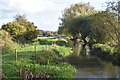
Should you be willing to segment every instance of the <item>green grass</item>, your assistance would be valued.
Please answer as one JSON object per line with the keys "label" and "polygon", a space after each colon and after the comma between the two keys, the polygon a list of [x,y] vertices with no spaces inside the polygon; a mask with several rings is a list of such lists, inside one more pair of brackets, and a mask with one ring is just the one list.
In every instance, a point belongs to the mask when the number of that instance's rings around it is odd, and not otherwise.
{"label": "green grass", "polygon": [[37,37],[37,39],[53,39],[55,37]]}
{"label": "green grass", "polygon": [[43,49],[46,45],[41,45],[37,44],[37,45],[30,45],[26,47],[19,49],[18,52],[22,52],[29,51],[35,51],[35,46],[36,46],[37,49],[36,50],[38,51]]}
{"label": "green grass", "polygon": [[37,38],[40,45],[51,45],[57,41],[58,39],[51,37],[40,37],[38,38]]}
{"label": "green grass", "polygon": [[[23,58],[29,59],[33,54],[34,56],[35,50],[35,45],[36,47],[36,51],[39,52],[39,51],[44,49],[46,46],[47,45],[43,45],[31,43],[32,44],[27,44],[22,48],[18,48],[17,51],[18,56],[18,60],[21,59],[25,59]],[[71,52],[72,54],[71,48],[69,47],[61,46],[57,46],[57,48],[56,48],[60,53],[61,55],[66,56],[68,56]],[[3,61],[3,65],[5,63],[10,63],[14,61],[15,61],[15,53],[10,53],[12,54],[6,54],[2,56]],[[53,42],[57,40],[57,39],[52,38],[54,37],[39,37],[39,39],[45,39],[49,41],[53,41]]]}
{"label": "green grass", "polygon": [[63,57],[69,56],[73,51],[72,52],[72,48],[64,46],[59,46],[55,49],[57,49]]}
{"label": "green grass", "polygon": [[[23,58],[29,59],[33,54],[34,56],[35,51],[34,45],[30,45],[28,46],[17,50],[18,60],[21,59],[25,59]],[[15,53],[10,53],[12,54],[6,54],[2,56],[3,61],[2,59],[4,65],[5,62],[5,64],[8,63],[13,63],[11,62],[15,61]],[[38,52],[44,48],[46,46],[44,45],[36,45],[37,49],[36,50]]]}
{"label": "green grass", "polygon": [[[17,77],[16,74],[17,69],[18,71],[18,67],[15,66],[20,65],[27,65],[35,63],[33,62],[35,61],[33,56],[36,54],[34,53],[39,53],[43,50],[44,50],[47,44],[43,45],[33,42],[35,43],[31,43],[23,45],[18,45],[23,47],[19,47],[17,50],[17,61],[15,61],[15,54],[14,52],[9,54],[2,55],[2,59],[3,65],[2,63],[3,69],[3,73],[5,76],[12,77]],[[56,48],[53,48],[58,51],[60,55],[63,55],[61,56],[65,57],[71,54],[72,52],[70,47],[62,46],[57,46],[56,44]],[[38,37],[38,39],[40,39],[44,41],[44,40],[48,42],[48,43],[51,42],[52,42],[52,43],[57,41],[58,39],[51,37]],[[36,52],[35,51],[35,45],[36,47]],[[55,75],[53,74],[54,72],[54,70],[53,72],[52,74]],[[67,74],[67,72],[64,73]],[[72,70],[71,72],[73,73]],[[50,44],[49,46],[51,46]],[[64,75],[63,77],[65,77]],[[68,71],[69,73],[69,70]],[[72,77],[72,74],[71,75]]]}
{"label": "green grass", "polygon": [[59,39],[57,39],[53,37],[38,37],[37,39],[45,40],[49,41],[53,41],[54,42],[58,40]]}

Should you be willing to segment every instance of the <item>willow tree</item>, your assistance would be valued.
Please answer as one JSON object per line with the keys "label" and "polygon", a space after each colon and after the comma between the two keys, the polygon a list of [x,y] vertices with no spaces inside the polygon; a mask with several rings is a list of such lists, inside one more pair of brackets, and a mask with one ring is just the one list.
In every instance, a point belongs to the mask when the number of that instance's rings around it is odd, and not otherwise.
{"label": "willow tree", "polygon": [[[75,55],[79,55],[80,52],[83,47],[84,49],[87,43],[87,42],[86,38],[90,35],[91,28],[90,30],[91,24],[90,26],[91,18],[90,16],[97,12],[97,11],[94,10],[94,6],[93,8],[89,3],[77,3],[79,4],[74,4],[70,6],[71,7],[65,9],[62,15],[61,21],[63,22],[61,23],[60,24],[58,32],[59,32],[59,33],[67,35],[71,37],[73,39],[71,39],[73,43],[73,52]],[[83,45],[82,46],[79,44],[83,43]],[[77,51],[76,49],[77,47]]]}
{"label": "willow tree", "polygon": [[120,52],[120,13],[119,15],[120,9],[118,9],[119,5],[120,5],[120,1],[118,2],[110,2],[108,3],[106,11],[103,11],[98,13],[94,15],[93,24],[92,22],[93,27],[92,32],[94,35],[91,36],[94,37],[98,42],[103,43],[109,43],[109,45],[116,47],[119,52]]}

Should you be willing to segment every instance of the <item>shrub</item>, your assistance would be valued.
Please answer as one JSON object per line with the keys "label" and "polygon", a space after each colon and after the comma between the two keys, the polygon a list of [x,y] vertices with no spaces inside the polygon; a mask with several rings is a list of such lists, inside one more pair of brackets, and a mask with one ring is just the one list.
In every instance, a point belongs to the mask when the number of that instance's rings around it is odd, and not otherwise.
{"label": "shrub", "polygon": [[[2,66],[2,73],[3,73],[5,77],[15,77],[16,75],[16,71],[18,70],[16,66],[12,64],[5,64],[3,65]],[[3,78],[4,78],[4,77],[3,76]]]}
{"label": "shrub", "polygon": [[67,63],[59,63],[61,64],[57,64],[53,66],[54,65],[45,65],[33,64],[29,64],[21,68],[23,69],[27,71],[27,72],[31,72],[31,73],[34,79],[35,78],[51,78],[56,80],[57,77],[58,79],[61,78],[72,78],[74,74],[76,71],[75,67],[74,67]]}
{"label": "shrub", "polygon": [[116,50],[115,47],[112,47],[106,44],[95,44],[94,43],[93,48],[102,48],[100,49],[109,53],[113,53],[117,51]]}
{"label": "shrub", "polygon": [[62,40],[59,40],[55,42],[57,45],[62,46],[69,46],[69,45],[66,41]]}
{"label": "shrub", "polygon": [[36,59],[37,63],[44,64],[48,64],[55,63],[64,62],[65,60],[65,62],[67,61],[63,58],[71,54],[72,53],[71,48],[63,46],[60,47],[58,46],[55,47],[51,47],[53,48],[48,47],[50,48],[47,50],[46,49],[42,50],[38,53],[36,53]]}
{"label": "shrub", "polygon": [[109,45],[103,44],[95,44],[93,47],[92,52],[91,50],[91,54],[99,57],[103,60],[111,62],[116,65],[120,65],[119,61],[120,59],[120,53],[116,51],[118,50],[114,47],[110,47]]}
{"label": "shrub", "polygon": [[91,52],[92,55],[99,57],[103,60],[105,60],[109,61],[111,57],[109,52],[105,51],[100,48],[94,48]]}
{"label": "shrub", "polygon": [[2,46],[2,54],[10,53],[14,52],[13,51],[17,46],[17,44],[16,43],[12,41],[12,39],[9,34],[9,33],[4,30],[0,30],[0,34],[1,38],[0,39],[0,43]]}
{"label": "shrub", "polygon": [[120,67],[120,61],[119,63],[120,59],[120,53],[113,53],[115,54],[111,54],[112,59],[111,57],[112,61],[112,63],[115,65],[119,65]]}
{"label": "shrub", "polygon": [[52,45],[53,41],[49,41],[46,39],[38,39],[39,43],[42,45]]}
{"label": "shrub", "polygon": [[62,57],[59,53],[59,52],[53,49],[49,49],[51,50],[41,50],[39,54],[38,52],[36,55],[36,59],[37,63],[44,64],[48,64],[57,62],[57,60],[61,57]]}

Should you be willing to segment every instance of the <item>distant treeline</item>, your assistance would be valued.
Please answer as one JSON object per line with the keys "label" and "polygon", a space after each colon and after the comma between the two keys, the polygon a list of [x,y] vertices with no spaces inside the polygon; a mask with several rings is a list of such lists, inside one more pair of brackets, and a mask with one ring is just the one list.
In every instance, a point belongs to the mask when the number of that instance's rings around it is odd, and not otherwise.
{"label": "distant treeline", "polygon": [[57,31],[49,31],[39,30],[38,28],[37,32],[38,30],[38,35],[39,37],[43,36],[50,37],[54,36],[58,36],[58,35]]}

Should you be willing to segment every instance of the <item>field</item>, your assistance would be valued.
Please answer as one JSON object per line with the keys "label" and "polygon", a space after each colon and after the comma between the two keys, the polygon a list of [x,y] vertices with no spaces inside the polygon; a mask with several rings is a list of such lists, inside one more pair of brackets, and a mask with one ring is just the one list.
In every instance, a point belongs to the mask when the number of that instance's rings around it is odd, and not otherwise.
{"label": "field", "polygon": [[[40,76],[36,78],[44,78],[49,76],[49,78],[69,78],[73,76],[76,70],[74,66],[72,66],[68,63],[63,60],[66,57],[72,53],[71,48],[72,47],[64,46],[59,46],[59,43],[57,46],[56,43],[58,41],[62,41],[52,37],[39,37],[37,42],[29,43],[30,44],[19,45],[19,48],[16,49],[15,52],[3,55],[2,57],[3,67],[3,78],[8,78],[9,80],[10,76],[12,78],[25,78],[25,77],[27,74],[27,72],[25,76],[25,72],[24,73],[23,71],[24,75],[19,75],[21,74],[20,71],[22,69],[27,69],[26,71],[31,71],[34,78],[35,77],[36,79],[35,75],[39,75]],[[28,68],[23,68],[26,67]],[[60,73],[63,72],[65,73]],[[30,66],[32,67],[29,67]]]}

